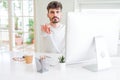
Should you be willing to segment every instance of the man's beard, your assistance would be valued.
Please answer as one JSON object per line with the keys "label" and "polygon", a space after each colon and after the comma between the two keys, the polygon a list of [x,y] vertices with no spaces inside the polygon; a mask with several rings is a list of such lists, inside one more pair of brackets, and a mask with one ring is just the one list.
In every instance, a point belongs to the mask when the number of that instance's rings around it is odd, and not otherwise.
{"label": "man's beard", "polygon": [[59,23],[60,21],[58,17],[53,17],[51,20],[51,22],[55,24],[55,23]]}

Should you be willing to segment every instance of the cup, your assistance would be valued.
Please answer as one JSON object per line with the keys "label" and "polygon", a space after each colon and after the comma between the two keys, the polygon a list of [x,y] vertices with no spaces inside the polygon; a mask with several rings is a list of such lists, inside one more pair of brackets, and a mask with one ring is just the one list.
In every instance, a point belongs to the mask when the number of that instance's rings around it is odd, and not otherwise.
{"label": "cup", "polygon": [[33,59],[33,55],[25,55],[25,60],[26,64],[28,64],[32,63]]}

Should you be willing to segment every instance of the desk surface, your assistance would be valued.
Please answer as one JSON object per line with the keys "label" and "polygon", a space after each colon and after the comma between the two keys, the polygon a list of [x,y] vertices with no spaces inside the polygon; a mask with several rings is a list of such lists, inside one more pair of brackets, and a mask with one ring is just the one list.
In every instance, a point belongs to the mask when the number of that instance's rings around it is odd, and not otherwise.
{"label": "desk surface", "polygon": [[0,56],[0,80],[120,80],[120,58],[118,57],[112,57],[111,60],[113,65],[112,66],[110,69],[98,72],[93,72],[86,69],[81,66],[81,64],[69,65],[66,66],[66,70],[62,71],[59,69],[58,65],[54,66],[51,66],[49,70],[49,71],[43,73],[39,73],[36,71],[36,67],[34,62],[34,60],[32,64],[27,64],[24,62],[13,61],[11,58],[11,54],[7,53],[1,53]]}

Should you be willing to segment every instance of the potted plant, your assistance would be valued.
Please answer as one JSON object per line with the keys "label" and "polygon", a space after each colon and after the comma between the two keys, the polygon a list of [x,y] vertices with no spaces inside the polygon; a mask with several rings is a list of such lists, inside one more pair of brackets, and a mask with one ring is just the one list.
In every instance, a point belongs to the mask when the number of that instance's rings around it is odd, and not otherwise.
{"label": "potted plant", "polygon": [[20,45],[23,44],[23,31],[17,31],[15,35],[15,43],[16,45]]}
{"label": "potted plant", "polygon": [[58,65],[60,65],[60,69],[63,70],[65,70],[65,57],[63,55],[58,58],[60,64]]}

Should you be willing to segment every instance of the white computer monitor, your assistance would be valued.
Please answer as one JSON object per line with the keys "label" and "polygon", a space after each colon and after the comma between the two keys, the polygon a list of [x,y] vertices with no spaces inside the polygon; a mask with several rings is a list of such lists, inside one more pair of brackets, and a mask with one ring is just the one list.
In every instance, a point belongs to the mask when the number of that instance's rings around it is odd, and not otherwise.
{"label": "white computer monitor", "polygon": [[95,42],[94,40],[95,36],[103,36],[105,38],[107,46],[108,51],[110,55],[110,56],[115,55],[117,54],[117,50],[118,38],[120,22],[120,15],[118,14],[109,14],[111,13],[105,14],[97,14],[91,13],[91,14],[76,12],[69,12],[67,16],[67,29],[66,46],[66,62],[67,64],[78,63],[92,59],[94,59],[96,57],[96,53]]}

